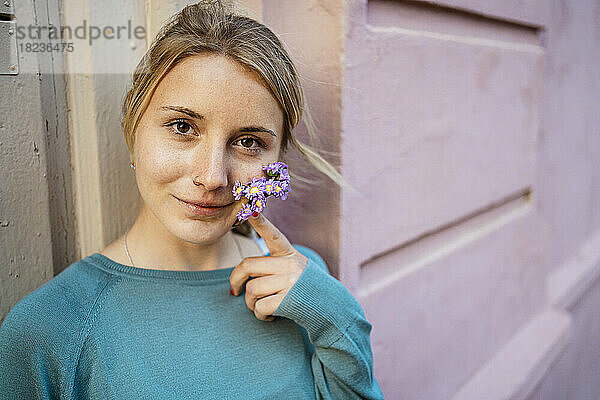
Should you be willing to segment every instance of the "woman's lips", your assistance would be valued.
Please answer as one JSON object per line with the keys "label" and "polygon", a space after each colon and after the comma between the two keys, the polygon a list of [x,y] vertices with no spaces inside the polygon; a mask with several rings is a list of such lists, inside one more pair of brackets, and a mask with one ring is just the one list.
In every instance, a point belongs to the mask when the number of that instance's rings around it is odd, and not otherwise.
{"label": "woman's lips", "polygon": [[198,216],[213,216],[221,214],[223,211],[233,203],[228,204],[228,205],[220,207],[201,207],[197,205],[186,202],[174,196],[177,201],[185,208],[189,211]]}

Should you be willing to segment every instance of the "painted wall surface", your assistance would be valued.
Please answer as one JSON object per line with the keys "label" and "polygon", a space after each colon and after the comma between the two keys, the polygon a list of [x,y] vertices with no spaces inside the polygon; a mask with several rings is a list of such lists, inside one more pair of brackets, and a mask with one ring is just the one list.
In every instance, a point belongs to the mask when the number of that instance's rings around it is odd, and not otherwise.
{"label": "painted wall surface", "polygon": [[344,173],[361,187],[371,189],[363,199],[342,195],[340,278],[358,294],[373,325],[374,370],[388,399],[598,399],[600,362],[591,332],[598,332],[597,282],[600,260],[599,242],[593,236],[598,231],[599,143],[598,113],[593,110],[600,97],[599,50],[594,44],[600,24],[600,2],[586,1],[523,2],[358,0],[348,2],[346,18],[342,142]]}
{"label": "painted wall surface", "polygon": [[[305,176],[323,179],[323,184],[295,192],[284,204],[275,202],[266,214],[293,242],[312,247],[322,255],[333,274],[357,297],[373,327],[374,373],[387,399],[458,399],[596,400],[600,398],[600,352],[596,343],[600,325],[600,116],[596,109],[600,101],[600,0],[431,0],[242,0],[237,1],[278,34],[297,65],[326,156],[361,193],[344,191],[306,168]],[[23,22],[43,24],[44,19],[76,27],[83,19],[98,26],[132,24],[146,27],[146,40],[100,41],[62,59],[22,53],[22,66],[31,72],[12,77],[0,76],[0,152],[3,172],[0,193],[0,319],[19,300],[73,262],[106,246],[132,224],[141,204],[120,125],[120,105],[132,71],[159,27],[172,14],[193,0],[115,1],[20,2],[17,9]],[[305,170],[301,157],[291,153],[290,168]],[[305,121],[294,130],[300,141],[307,141]]]}
{"label": "painted wall surface", "polygon": [[600,16],[600,1],[579,1],[551,1],[551,17],[546,36],[546,64],[544,72],[544,94],[541,105],[542,125],[539,154],[541,169],[539,191],[544,200],[541,213],[551,233],[545,246],[549,261],[544,272],[548,277],[549,300],[567,310],[572,317],[571,338],[567,347],[527,400],[564,399],[600,399],[600,348],[597,344],[600,330],[600,192],[600,114],[597,109],[600,102]]}
{"label": "painted wall surface", "polygon": [[[49,53],[22,50],[33,41],[26,37],[17,41],[25,47],[18,48],[19,75],[0,75],[0,294],[0,324],[13,305],[26,295],[52,278],[56,272],[52,266],[67,263],[77,256],[76,246],[73,239],[75,218],[71,211],[73,194],[70,184],[69,136],[66,126],[66,114],[65,79],[61,73],[63,65],[60,57],[54,57]],[[48,23],[60,24],[59,9],[57,1],[42,2],[20,1],[14,4],[17,27]]]}
{"label": "painted wall surface", "polygon": [[[437,7],[386,1],[356,1],[349,10],[344,83],[356,89],[347,90],[344,97],[344,137],[345,171],[363,187],[375,188],[363,199],[343,198],[344,227],[341,252],[347,280],[355,285],[374,324],[375,371],[382,371],[380,376],[385,393],[407,399],[443,399],[455,393],[492,355],[544,306],[544,281],[538,277],[543,255],[538,241],[539,223],[535,172],[543,51],[535,31],[517,24],[486,23],[468,13]],[[369,207],[370,214],[359,212]]]}

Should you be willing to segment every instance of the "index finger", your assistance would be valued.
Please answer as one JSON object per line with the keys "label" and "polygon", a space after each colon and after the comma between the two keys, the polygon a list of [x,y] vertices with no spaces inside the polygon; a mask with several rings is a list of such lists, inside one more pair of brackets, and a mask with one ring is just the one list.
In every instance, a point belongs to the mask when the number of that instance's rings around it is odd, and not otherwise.
{"label": "index finger", "polygon": [[260,212],[257,217],[250,217],[248,221],[263,239],[267,247],[270,251],[271,255],[275,256],[289,254],[295,252],[294,248],[282,232],[274,225]]}

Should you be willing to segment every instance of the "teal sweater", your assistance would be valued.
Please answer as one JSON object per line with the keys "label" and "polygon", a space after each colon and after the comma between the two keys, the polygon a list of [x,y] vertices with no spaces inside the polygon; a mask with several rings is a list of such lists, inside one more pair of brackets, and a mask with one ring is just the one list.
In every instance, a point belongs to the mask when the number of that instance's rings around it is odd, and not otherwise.
{"label": "teal sweater", "polygon": [[230,294],[229,277],[234,267],[205,271],[173,271],[133,267],[120,264],[98,253],[79,260],[21,300],[11,309],[0,328],[0,399],[252,399],[383,399],[383,394],[374,376],[370,338],[371,325],[366,319],[361,305],[339,281],[330,275],[327,266],[319,255],[308,247],[293,245],[310,260],[301,276],[286,295],[275,312],[273,321],[259,321],[245,303],[245,291],[236,297]]}

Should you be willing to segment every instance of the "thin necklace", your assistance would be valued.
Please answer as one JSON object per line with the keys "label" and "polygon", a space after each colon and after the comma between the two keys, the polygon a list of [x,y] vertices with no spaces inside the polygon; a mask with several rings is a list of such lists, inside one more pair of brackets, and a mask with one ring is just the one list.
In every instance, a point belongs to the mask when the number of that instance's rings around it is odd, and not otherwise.
{"label": "thin necklace", "polygon": [[[135,267],[128,249],[127,242],[127,238],[126,240],[127,234],[129,232],[126,231],[124,235],[124,245],[126,253],[132,266]],[[242,253],[240,247],[240,246],[235,236],[235,234],[232,235],[234,235],[233,238],[237,248],[240,258],[243,259]]]}

